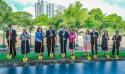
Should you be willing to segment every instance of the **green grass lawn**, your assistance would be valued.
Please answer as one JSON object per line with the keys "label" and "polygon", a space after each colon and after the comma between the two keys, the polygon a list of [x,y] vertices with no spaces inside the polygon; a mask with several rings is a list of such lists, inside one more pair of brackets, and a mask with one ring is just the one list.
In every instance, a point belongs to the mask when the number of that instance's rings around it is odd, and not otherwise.
{"label": "green grass lawn", "polygon": [[[74,53],[77,59],[78,58],[85,58],[85,56],[82,56],[85,54],[83,52],[75,50],[75,53]],[[28,58],[33,60],[37,60],[37,54],[33,52],[32,52],[28,54]],[[8,55],[6,54],[2,54],[1,52],[0,57],[0,61],[9,61],[6,56]],[[14,59],[11,60],[21,61],[24,55],[22,54],[17,54],[16,58]],[[47,56],[47,53],[43,53],[43,59],[48,59],[51,58]],[[57,53],[54,58],[56,59],[60,59],[61,58],[60,53]],[[119,53],[121,54],[119,55],[121,58],[125,57],[125,51]],[[103,57],[104,57],[103,53],[102,52],[98,52],[98,58]],[[66,58],[70,59],[70,53],[68,52],[66,56]],[[111,58],[112,56],[110,51],[110,53]]]}

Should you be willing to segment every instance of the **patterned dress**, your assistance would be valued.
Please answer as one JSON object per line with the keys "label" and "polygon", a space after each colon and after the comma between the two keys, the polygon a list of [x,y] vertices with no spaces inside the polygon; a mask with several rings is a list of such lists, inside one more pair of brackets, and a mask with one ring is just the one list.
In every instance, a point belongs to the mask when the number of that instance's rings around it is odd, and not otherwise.
{"label": "patterned dress", "polygon": [[83,42],[83,51],[86,52],[90,52],[91,48],[91,35],[89,34],[85,34],[83,37],[84,41]]}

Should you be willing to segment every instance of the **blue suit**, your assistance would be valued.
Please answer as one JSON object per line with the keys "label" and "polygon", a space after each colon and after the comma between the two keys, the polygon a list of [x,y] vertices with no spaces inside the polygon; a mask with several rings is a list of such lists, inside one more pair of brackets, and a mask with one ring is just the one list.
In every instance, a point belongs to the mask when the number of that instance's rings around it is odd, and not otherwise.
{"label": "blue suit", "polygon": [[[92,32],[90,33],[91,37],[91,42],[92,52],[93,56],[95,53],[97,56],[97,50],[98,50],[97,46],[98,42],[98,32]],[[95,48],[94,49],[94,47],[95,47]]]}
{"label": "blue suit", "polygon": [[[50,54],[51,51],[54,55],[54,53],[55,41],[55,39],[56,35],[55,30],[47,30],[46,33],[46,37],[47,41],[46,39],[48,52],[48,57]],[[52,32],[53,36],[50,36]],[[51,41],[52,38],[52,43]]]}
{"label": "blue suit", "polygon": [[[59,42],[60,42],[60,49],[61,49],[61,53],[65,53],[66,54],[67,39],[68,39],[68,31],[61,30],[59,31],[59,37],[60,37]],[[63,35],[63,33],[65,34]],[[65,33],[64,33],[65,32]]]}

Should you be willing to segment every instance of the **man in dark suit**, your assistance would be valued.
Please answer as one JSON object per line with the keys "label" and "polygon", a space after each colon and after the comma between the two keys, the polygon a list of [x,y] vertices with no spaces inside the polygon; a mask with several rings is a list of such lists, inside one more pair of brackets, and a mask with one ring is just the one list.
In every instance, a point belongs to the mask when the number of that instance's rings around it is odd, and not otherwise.
{"label": "man in dark suit", "polygon": [[47,44],[48,54],[49,57],[51,52],[52,53],[54,54],[54,50],[56,39],[56,34],[54,28],[53,30],[51,25],[49,28],[50,29],[46,31]]}
{"label": "man in dark suit", "polygon": [[[92,55],[97,55],[97,51],[98,47],[97,49],[98,39],[98,32],[96,32],[96,29],[92,29],[94,30],[91,32],[91,43],[92,51]],[[94,47],[95,47],[95,48],[94,49]]]}
{"label": "man in dark suit", "polygon": [[121,35],[119,35],[119,31],[116,31],[116,34],[112,37],[113,43],[112,55],[116,54],[115,53],[115,51],[117,55],[119,55],[119,51],[120,43],[122,39]]}
{"label": "man in dark suit", "polygon": [[68,36],[68,32],[65,28],[64,26],[59,32],[59,34],[60,40],[59,38],[60,45],[61,53],[65,53],[66,55],[66,49]]}
{"label": "man in dark suit", "polygon": [[6,32],[6,36],[9,50],[10,51],[9,54],[12,55],[13,58],[15,58],[16,54],[16,50],[15,46],[17,34],[16,35],[16,30],[12,29],[12,25],[8,25],[8,28]]}

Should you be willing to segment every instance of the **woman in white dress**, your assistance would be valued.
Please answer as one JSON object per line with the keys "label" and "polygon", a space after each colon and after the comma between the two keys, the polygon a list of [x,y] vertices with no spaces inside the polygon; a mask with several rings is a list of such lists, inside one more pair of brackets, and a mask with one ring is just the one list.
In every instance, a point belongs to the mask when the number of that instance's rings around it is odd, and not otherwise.
{"label": "woman in white dress", "polygon": [[88,29],[87,31],[86,29],[86,32],[84,36],[82,37],[84,38],[83,45],[83,50],[87,55],[88,60],[90,57],[89,58],[89,53],[91,50],[91,36]]}

